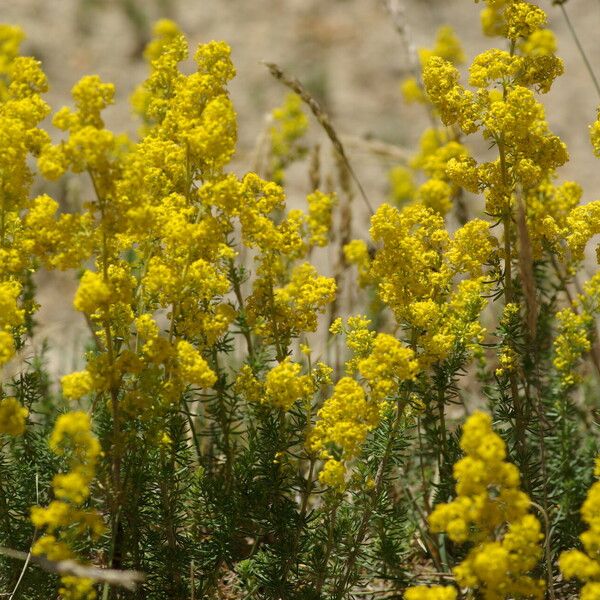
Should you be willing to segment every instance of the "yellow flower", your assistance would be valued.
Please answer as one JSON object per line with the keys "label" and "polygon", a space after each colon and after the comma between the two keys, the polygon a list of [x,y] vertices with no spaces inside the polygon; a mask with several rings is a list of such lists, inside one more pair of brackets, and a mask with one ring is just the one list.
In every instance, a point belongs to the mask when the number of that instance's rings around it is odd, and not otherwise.
{"label": "yellow flower", "polygon": [[375,338],[372,344],[372,350],[369,356],[358,363],[358,369],[360,373],[367,381],[371,389],[373,400],[382,400],[387,396],[397,393],[399,382],[413,380],[417,374],[418,366],[413,350],[404,346],[400,341],[388,334],[380,333]]}
{"label": "yellow flower", "polygon": [[413,199],[416,189],[412,172],[408,169],[402,166],[397,166],[390,170],[388,174],[388,178],[390,186],[390,193],[391,201],[398,205],[402,204]]}
{"label": "yellow flower", "polygon": [[289,93],[286,97],[282,106],[273,110],[272,115],[274,123],[269,129],[269,133],[271,145],[271,157],[270,174],[275,182],[281,184],[284,180],[285,169],[294,161],[306,154],[306,147],[300,143],[308,128],[308,119],[302,109],[302,99],[296,93]]}
{"label": "yellow flower", "polygon": [[[70,544],[83,532],[88,531],[95,538],[103,533],[104,525],[98,512],[81,509],[80,505],[90,496],[90,485],[95,473],[95,468],[101,452],[100,443],[91,430],[90,416],[83,412],[77,411],[63,414],[57,420],[50,438],[50,446],[54,453],[59,455],[68,454],[70,467],[69,472],[56,474],[53,479],[53,492],[58,499],[53,501],[46,507],[33,507],[31,511],[31,520],[35,527],[45,529],[44,534],[37,540],[32,548],[32,555],[44,555],[50,560],[57,561],[71,559],[75,556]],[[92,580],[79,578],[69,575],[61,577],[61,587],[59,592],[63,598],[73,600],[92,600],[96,597]]]}
{"label": "yellow flower", "polygon": [[308,209],[308,227],[310,235],[309,244],[317,246],[326,246],[328,242],[328,238],[332,223],[332,211],[337,202],[336,194],[326,194],[316,190],[307,197]]}
{"label": "yellow flower", "polygon": [[473,93],[464,89],[459,83],[459,72],[452,64],[437,56],[432,56],[423,69],[423,79],[426,91],[431,101],[439,111],[442,122],[446,125],[452,125],[458,123],[465,133],[473,133],[479,128],[479,118],[475,104],[475,97]]}
{"label": "yellow flower", "polygon": [[90,271],[85,271],[80,281],[79,286],[75,295],[73,304],[76,309],[89,315],[91,315],[101,308],[105,308],[111,299],[111,291],[109,286],[104,280],[101,274]]}
{"label": "yellow flower", "polygon": [[444,181],[439,179],[430,179],[418,188],[416,192],[416,199],[426,207],[430,208],[441,216],[445,216],[452,208],[452,201],[453,191],[450,185]]}
{"label": "yellow flower", "polygon": [[313,450],[326,452],[329,445],[333,444],[341,449],[345,458],[351,458],[357,455],[364,442],[369,431],[373,429],[379,421],[379,409],[377,404],[369,402],[362,387],[353,379],[349,377],[344,377],[336,383],[332,396],[326,400],[323,406],[318,413],[318,418],[311,436],[311,446]]}
{"label": "yellow flower", "polygon": [[345,475],[346,471],[343,462],[330,458],[325,463],[319,474],[319,480],[323,485],[342,490],[345,485]]}
{"label": "yellow flower", "polygon": [[76,400],[90,393],[94,388],[94,383],[92,375],[86,370],[82,371],[76,372],[63,376],[61,382],[63,394],[66,398]]}
{"label": "yellow flower", "polygon": [[583,547],[583,551],[573,549],[562,552],[559,558],[559,567],[566,580],[576,578],[585,583],[581,591],[581,598],[586,600],[596,598],[600,588],[600,562],[599,558],[600,546],[600,482],[596,482],[591,487],[581,510],[582,519],[589,527],[580,537]]}
{"label": "yellow flower", "polygon": [[579,379],[575,371],[575,367],[583,355],[591,349],[590,331],[593,321],[592,316],[585,311],[578,315],[572,308],[560,310],[556,315],[559,326],[559,332],[554,341],[554,356],[553,363],[561,377],[561,381],[564,386],[573,386]]}
{"label": "yellow flower", "polygon": [[469,541],[474,543],[462,562],[452,570],[459,586],[477,589],[486,600],[524,596],[540,599],[544,597],[544,582],[529,575],[541,557],[541,526],[536,517],[528,513],[530,501],[526,494],[519,490],[520,478],[515,466],[506,462],[506,450],[504,442],[491,428],[491,418],[483,413],[474,413],[465,424],[460,446],[466,455],[454,465],[457,497],[451,502],[437,505],[430,517],[430,526],[433,532],[445,531],[452,540],[458,543]]}
{"label": "yellow flower", "polygon": [[24,434],[26,421],[29,411],[19,403],[17,399],[13,397],[7,397],[0,400],[0,433],[7,434],[14,436],[18,436]]}
{"label": "yellow flower", "polygon": [[184,340],[180,340],[177,344],[177,363],[178,371],[181,377],[185,382],[197,385],[200,387],[211,387],[217,380],[217,376],[210,368],[205,360],[192,344]]}
{"label": "yellow flower", "polygon": [[368,248],[366,242],[363,240],[353,240],[343,247],[344,256],[347,262],[352,265],[356,265],[358,270],[358,276],[359,284],[362,286],[366,285],[369,281],[370,260]]}
{"label": "yellow flower", "polygon": [[456,600],[457,596],[457,592],[455,588],[448,586],[416,586],[407,589],[404,595],[405,600]]}
{"label": "yellow flower", "polygon": [[600,109],[598,113],[598,118],[590,127],[590,140],[593,147],[594,155],[600,159]]}
{"label": "yellow flower", "polygon": [[306,375],[300,375],[302,368],[300,364],[291,362],[288,357],[268,372],[265,379],[265,396],[264,401],[274,406],[287,411],[292,407],[295,402],[312,393],[312,387],[310,378]]}

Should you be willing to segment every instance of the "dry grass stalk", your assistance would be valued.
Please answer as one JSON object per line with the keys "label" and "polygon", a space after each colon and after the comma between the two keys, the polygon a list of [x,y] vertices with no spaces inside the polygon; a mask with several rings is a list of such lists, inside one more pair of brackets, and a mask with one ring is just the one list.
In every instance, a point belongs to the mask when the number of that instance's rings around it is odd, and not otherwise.
{"label": "dry grass stalk", "polygon": [[537,308],[536,287],[533,268],[533,258],[532,249],[526,222],[525,207],[523,198],[519,194],[516,218],[519,243],[519,254],[518,259],[522,288],[526,306],[526,318],[531,342],[533,343],[536,337],[537,323]]}
{"label": "dry grass stalk", "polygon": [[290,77],[284,73],[282,69],[274,63],[263,62],[269,70],[274,78],[281,82],[300,96],[304,103],[308,106],[315,117],[324,130],[346,166],[359,191],[361,196],[371,215],[375,213],[369,200],[363,187],[355,173],[348,159],[342,143],[333,126],[329,117],[325,112],[317,101],[304,87],[298,79]]}

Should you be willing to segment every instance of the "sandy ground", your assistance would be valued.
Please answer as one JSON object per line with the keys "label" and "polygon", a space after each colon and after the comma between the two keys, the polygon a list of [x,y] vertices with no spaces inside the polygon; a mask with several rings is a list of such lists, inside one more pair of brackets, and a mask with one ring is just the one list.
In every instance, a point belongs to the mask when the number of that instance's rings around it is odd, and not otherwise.
{"label": "sandy ground", "polygon": [[[223,39],[231,44],[238,75],[230,88],[239,117],[239,156],[234,166],[241,173],[251,168],[256,141],[265,127],[265,115],[282,100],[286,90],[271,78],[261,61],[274,61],[301,80],[322,101],[340,134],[373,138],[412,149],[427,121],[421,107],[402,105],[398,82],[407,74],[409,57],[380,0],[0,0],[0,20],[22,26],[28,35],[23,49],[41,59],[52,86],[47,98],[54,110],[70,102],[69,89],[82,75],[96,73],[117,85],[117,104],[106,112],[107,123],[113,130],[135,132],[136,122],[130,118],[128,97],[147,72],[139,53],[148,24],[162,15],[174,18],[188,35],[191,47],[211,39]],[[538,0],[550,15],[551,25],[559,36],[559,52],[566,62],[566,75],[558,81],[544,100],[552,128],[567,142],[572,160],[561,172],[561,177],[576,180],[584,185],[586,201],[600,197],[600,164],[592,156],[587,127],[593,121],[599,100],[558,7],[552,7],[550,0]],[[45,304],[38,316],[42,335],[61,351],[52,355],[52,369],[60,373],[69,371],[86,337],[83,320],[69,308],[76,283],[72,273],[39,276]],[[470,0],[405,0],[406,14],[411,38],[416,46],[431,45],[438,25],[449,23],[455,27],[463,40],[468,58],[496,42],[481,35],[477,6]],[[600,0],[571,0],[566,6],[591,61],[600,73]],[[392,165],[356,149],[349,151],[352,163],[374,205],[386,197],[386,170]],[[288,189],[292,204],[297,204],[308,188],[305,168],[295,170]],[[358,207],[354,225],[357,234],[366,229],[367,217]],[[81,184],[76,181],[70,182],[71,192],[76,192]],[[318,127],[313,123],[313,136],[319,137]],[[38,182],[36,192],[43,188]]]}

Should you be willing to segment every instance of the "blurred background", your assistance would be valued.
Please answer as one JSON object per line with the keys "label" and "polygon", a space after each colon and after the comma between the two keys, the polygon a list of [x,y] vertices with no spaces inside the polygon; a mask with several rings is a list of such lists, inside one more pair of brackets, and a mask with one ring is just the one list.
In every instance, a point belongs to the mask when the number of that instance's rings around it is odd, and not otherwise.
{"label": "blurred background", "polygon": [[[97,74],[117,87],[116,104],[105,112],[107,127],[135,135],[139,122],[130,115],[129,95],[148,73],[142,54],[155,20],[166,17],[176,21],[188,37],[190,48],[215,38],[230,43],[238,73],[230,89],[239,117],[239,153],[232,167],[240,174],[254,168],[258,140],[265,134],[271,109],[281,104],[288,90],[271,76],[261,61],[275,62],[305,85],[330,115],[338,133],[348,140],[348,157],[375,207],[387,198],[387,173],[398,161],[372,153],[373,143],[382,142],[398,147],[398,153],[414,151],[420,135],[429,122],[422,106],[404,104],[400,92],[400,81],[411,73],[406,41],[417,47],[433,45],[437,28],[446,23],[454,27],[463,42],[468,62],[479,52],[502,41],[481,35],[478,6],[471,0],[404,0],[406,37],[399,36],[382,0],[0,0],[0,20],[23,27],[27,36],[22,52],[40,58],[52,86],[47,98],[54,112],[70,101],[70,89],[84,74]],[[538,4],[548,12],[551,28],[556,32],[566,71],[543,100],[551,127],[568,145],[572,161],[561,170],[560,179],[574,179],[583,185],[585,201],[600,198],[600,161],[593,157],[587,131],[600,101],[560,8],[548,0],[539,0]],[[81,344],[86,335],[82,319],[74,314],[68,301],[77,285],[73,273],[53,274],[46,291],[48,298],[38,316],[46,336],[64,338],[66,344]],[[564,5],[593,67],[600,73],[600,0],[571,0]],[[306,164],[293,166],[286,183],[291,205],[301,205],[309,186]],[[357,198],[353,228],[356,236],[365,235],[369,218]],[[313,119],[309,139],[322,143],[322,155],[330,155],[330,145]],[[65,372],[75,367],[65,357],[79,354],[65,351],[56,370]],[[473,136],[474,154],[487,151]],[[36,190],[60,193],[38,181]]]}

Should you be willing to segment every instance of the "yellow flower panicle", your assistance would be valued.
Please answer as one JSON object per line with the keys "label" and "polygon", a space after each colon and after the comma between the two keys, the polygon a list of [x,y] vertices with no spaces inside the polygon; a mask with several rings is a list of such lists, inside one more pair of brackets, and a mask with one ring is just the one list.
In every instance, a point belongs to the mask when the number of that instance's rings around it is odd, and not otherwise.
{"label": "yellow flower panicle", "polygon": [[[101,452],[100,443],[91,430],[90,416],[82,412],[68,412],[58,418],[50,438],[50,447],[56,455],[68,455],[70,468],[68,472],[55,475],[53,482],[55,499],[46,507],[33,507],[31,511],[31,520],[36,528],[44,529],[44,533],[33,545],[32,554],[46,556],[49,560],[57,561],[77,558],[73,546],[79,536],[89,533],[94,537],[100,536],[105,529],[100,515],[95,511],[80,507],[90,497],[90,487]],[[93,600],[96,596],[93,580],[67,575],[61,577],[61,587],[58,593],[67,600]]]}
{"label": "yellow flower panicle", "polygon": [[404,595],[405,600],[456,600],[457,596],[457,592],[455,588],[448,586],[416,586],[407,589]]}
{"label": "yellow flower panicle", "polygon": [[217,380],[217,376],[210,368],[205,360],[192,344],[184,340],[180,340],[177,345],[177,352],[178,370],[181,377],[184,381],[190,383],[203,387],[211,387]]}
{"label": "yellow flower panicle", "polygon": [[20,27],[7,24],[0,24],[0,74],[6,75],[11,65],[19,53],[20,46],[25,36],[24,32]]}
{"label": "yellow flower panicle", "polygon": [[[484,276],[485,264],[492,258],[495,247],[487,222],[475,219],[469,222],[451,237],[445,228],[442,216],[421,205],[410,205],[402,210],[383,204],[372,218],[371,235],[375,243],[381,244],[370,266],[369,276],[376,283],[380,298],[391,308],[399,324],[413,329],[414,340],[419,351],[419,361],[422,368],[447,358],[455,345],[472,350],[482,338],[484,331],[478,321],[485,305],[483,297],[486,287]],[[473,280],[458,282],[457,276],[467,272]]]}
{"label": "yellow flower panicle", "polygon": [[93,220],[90,213],[80,214],[70,214],[64,213],[57,216],[59,204],[54,200],[45,194],[35,198],[24,220],[28,233],[28,237],[26,241],[27,247],[47,268],[61,270],[78,267],[90,254],[93,237],[92,230]]}
{"label": "yellow flower panicle", "polygon": [[359,285],[364,286],[370,282],[370,273],[371,259],[370,259],[368,246],[364,240],[352,240],[343,247],[344,256],[346,261],[351,265],[356,265],[358,272],[358,279]]}
{"label": "yellow flower panicle", "polygon": [[295,402],[310,395],[313,390],[311,379],[308,375],[301,375],[302,368],[300,364],[291,362],[289,358],[286,359],[269,371],[265,378],[265,390],[264,401],[274,406],[287,411],[293,406]]}
{"label": "yellow flower panicle", "polygon": [[318,412],[318,419],[310,438],[310,445],[313,450],[318,452],[327,461],[319,480],[326,485],[332,485],[330,477],[335,476],[336,486],[342,480],[339,476],[340,468],[337,463],[327,466],[328,460],[336,460],[331,452],[334,446],[340,449],[345,460],[351,459],[359,453],[367,435],[379,423],[379,404],[369,401],[361,385],[351,377],[343,377],[336,384],[332,395]]}
{"label": "yellow flower panicle", "polygon": [[63,394],[66,398],[75,400],[81,398],[91,392],[94,388],[94,383],[93,378],[89,371],[85,370],[66,375],[61,378],[61,385]]}
{"label": "yellow flower panicle", "polygon": [[323,247],[327,245],[329,241],[329,234],[332,223],[332,212],[337,202],[336,194],[326,194],[316,190],[307,197],[308,209],[308,226],[310,234],[309,242],[311,245]]}
{"label": "yellow flower panicle", "polygon": [[319,477],[321,483],[341,490],[344,486],[344,463],[358,456],[370,431],[377,427],[383,414],[391,407],[388,398],[399,394],[401,383],[415,379],[418,369],[418,363],[415,359],[414,352],[392,336],[387,334],[372,335],[367,328],[369,321],[364,317],[351,317],[348,321],[348,328],[344,329],[340,319],[332,325],[332,333],[346,332],[349,345],[356,355],[346,366],[350,373],[356,368],[369,387],[369,395],[355,379],[348,376],[341,378],[336,384],[332,395],[318,412],[316,425],[309,435],[308,446],[326,461]]}
{"label": "yellow flower panicle", "polygon": [[270,143],[271,147],[270,167],[269,171],[271,177],[277,184],[284,184],[285,170],[291,163],[305,155],[307,148],[300,143],[308,128],[308,119],[302,109],[302,99],[296,93],[289,93],[286,97],[282,106],[272,111],[273,124],[269,128]]}
{"label": "yellow flower panicle", "polygon": [[[543,194],[552,194],[555,169],[565,163],[568,158],[565,144],[549,130],[542,105],[536,99],[533,90],[543,93],[548,92],[553,82],[563,71],[562,61],[555,55],[556,43],[552,33],[542,28],[547,18],[540,8],[523,0],[488,1],[482,16],[487,33],[506,36],[513,44],[511,52],[498,49],[487,50],[475,58],[469,69],[469,83],[477,89],[473,92],[459,83],[459,74],[454,65],[439,56],[432,56],[424,66],[423,80],[428,95],[445,125],[456,125],[467,135],[481,129],[484,138],[492,140],[499,148],[500,159],[478,165],[468,154],[453,157],[447,161],[446,175],[451,182],[474,193],[484,191],[487,213],[501,215],[512,209],[517,189],[531,199],[532,210],[528,212],[528,225],[533,231],[532,240],[537,252],[549,240],[557,248],[557,238],[564,235],[560,228],[565,217],[548,212],[539,219],[541,208],[549,203],[536,201]],[[442,199],[441,187],[438,196],[438,208]]]}
{"label": "yellow flower panicle", "polygon": [[262,282],[258,281],[253,295],[249,300],[249,316],[252,323],[256,323],[258,333],[274,343],[281,343],[302,332],[316,331],[317,325],[317,316],[335,299],[336,285],[334,279],[318,275],[314,266],[309,263],[301,263],[293,268],[289,282],[283,286],[273,290],[261,288]]}
{"label": "yellow flower panicle", "polygon": [[580,379],[575,369],[582,356],[591,350],[590,331],[593,321],[592,316],[585,312],[578,314],[571,307],[560,311],[556,314],[559,326],[558,334],[554,341],[554,356],[553,363],[559,374],[563,385],[568,387],[573,385]]}
{"label": "yellow flower panicle", "polygon": [[[579,536],[583,546],[583,550],[572,549],[562,552],[559,558],[559,567],[565,579],[578,579],[584,583],[580,596],[581,600],[592,600],[599,597],[600,591],[600,482],[595,482],[589,490],[585,501],[581,509],[582,519],[589,528]],[[600,476],[600,460],[596,459],[595,477]]]}
{"label": "yellow flower panicle", "polygon": [[519,489],[520,477],[517,468],[506,461],[506,450],[504,442],[492,429],[490,416],[483,413],[474,413],[465,424],[460,445],[466,456],[455,464],[456,498],[450,503],[437,505],[430,517],[430,527],[433,532],[445,532],[452,541],[459,543],[470,541],[473,545],[463,561],[452,570],[459,587],[477,590],[485,600],[498,600],[518,597],[543,599],[545,589],[544,582],[528,575],[536,566],[542,554],[540,543],[543,538],[539,521],[529,511],[531,503],[527,495]]}
{"label": "yellow flower panicle", "polygon": [[23,291],[37,265],[36,259],[29,242],[29,231],[25,221],[30,202],[29,193],[33,175],[30,165],[30,156],[37,156],[49,140],[49,135],[37,125],[49,114],[49,107],[41,97],[49,87],[39,61],[31,57],[19,56],[19,46],[25,35],[18,27],[2,24],[0,28],[0,138],[3,151],[0,156],[0,186],[2,190],[0,205],[0,367],[8,362],[22,344],[22,337],[26,330],[25,326],[36,307],[34,301],[25,299]]}
{"label": "yellow flower panicle", "polygon": [[336,335],[346,334],[346,346],[352,351],[352,356],[345,364],[345,370],[348,375],[353,375],[357,372],[359,362],[368,357],[373,347],[373,342],[377,334],[369,329],[371,322],[365,315],[356,315],[348,318],[345,326],[340,316],[332,324],[329,330],[331,334]]}
{"label": "yellow flower panicle", "polygon": [[58,145],[46,145],[38,159],[38,166],[43,175],[49,179],[58,179],[68,168],[77,173],[88,171],[93,173],[96,179],[96,184],[104,190],[108,185],[100,179],[110,177],[110,157],[118,150],[118,139],[113,133],[105,129],[101,115],[101,111],[114,102],[115,85],[103,82],[97,75],[83,77],[71,90],[76,110],[64,107],[54,115],[53,124],[61,130],[68,132],[69,138]]}
{"label": "yellow flower panicle", "polygon": [[26,420],[29,413],[28,409],[21,405],[15,397],[7,397],[0,400],[0,434],[8,434],[14,436],[22,435],[25,431]]}
{"label": "yellow flower panicle", "polygon": [[20,294],[22,289],[21,284],[13,280],[9,280],[4,282],[0,282],[0,366],[8,362],[13,356],[15,351],[15,347],[13,335],[13,330],[17,328],[24,323],[25,313],[24,309],[20,308],[18,304]]}
{"label": "yellow flower panicle", "polygon": [[[422,68],[431,57],[435,56],[443,58],[457,65],[462,64],[465,60],[465,55],[459,40],[454,31],[450,26],[441,26],[437,32],[435,45],[431,48],[420,48],[418,52],[419,61]],[[401,88],[405,101],[409,103],[414,102],[427,103],[427,97],[423,92],[422,85],[413,77],[408,77],[401,84]]]}
{"label": "yellow flower panicle", "polygon": [[374,401],[381,401],[397,392],[400,382],[413,380],[417,374],[419,366],[412,349],[408,348],[393,336],[381,332],[374,339],[370,355],[358,362],[358,370],[368,383],[371,391],[371,396]]}

